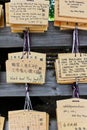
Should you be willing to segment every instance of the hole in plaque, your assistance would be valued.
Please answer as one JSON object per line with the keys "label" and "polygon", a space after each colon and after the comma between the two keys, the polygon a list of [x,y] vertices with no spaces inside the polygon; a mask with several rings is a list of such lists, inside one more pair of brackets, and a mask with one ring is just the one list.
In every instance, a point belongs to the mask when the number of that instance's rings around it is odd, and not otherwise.
{"label": "hole in plaque", "polygon": [[40,58],[40,61],[43,61],[43,58]]}
{"label": "hole in plaque", "polygon": [[16,59],[16,56],[14,56],[14,59]]}
{"label": "hole in plaque", "polygon": [[19,59],[22,57],[18,56],[18,60]]}
{"label": "hole in plaque", "polygon": [[82,57],[82,54],[80,52],[80,57]]}
{"label": "hole in plaque", "polygon": [[43,118],[38,119],[41,121],[43,121]]}
{"label": "hole in plaque", "polygon": [[33,57],[36,59],[37,59],[37,56]]}

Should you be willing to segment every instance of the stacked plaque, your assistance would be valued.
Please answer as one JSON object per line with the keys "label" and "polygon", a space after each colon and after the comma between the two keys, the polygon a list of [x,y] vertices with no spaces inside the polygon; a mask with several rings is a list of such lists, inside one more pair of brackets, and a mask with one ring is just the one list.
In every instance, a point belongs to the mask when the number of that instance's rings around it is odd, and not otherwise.
{"label": "stacked plaque", "polygon": [[45,83],[46,67],[46,54],[42,53],[31,52],[27,53],[29,52],[25,53],[27,52],[19,52],[15,53],[12,53],[8,54],[8,60],[6,62],[6,72],[7,82],[10,83],[23,83],[38,84],[43,84]]}
{"label": "stacked plaque", "polygon": [[56,75],[57,83],[64,84],[70,84],[77,81],[80,83],[87,83],[87,54],[85,53],[75,53],[77,54],[73,53],[60,53],[62,54],[58,54],[58,59],[56,59],[55,64]]}
{"label": "stacked plaque", "polygon": [[4,11],[2,5],[0,5],[0,27],[4,27]]}
{"label": "stacked plaque", "polygon": [[48,25],[49,9],[49,0],[41,0],[43,1],[37,0],[20,0],[22,1],[16,0],[11,0],[11,2],[10,3],[6,3],[6,22],[7,26],[10,26],[11,27],[11,31],[14,32],[22,32],[27,29],[29,29],[30,32],[42,32],[47,31]]}
{"label": "stacked plaque", "polygon": [[8,115],[9,123],[9,130],[49,130],[49,116],[46,112],[42,112],[29,110],[21,110],[17,111],[10,111]]}
{"label": "stacked plaque", "polygon": [[0,117],[0,130],[4,130],[4,124],[5,118],[1,116]]}
{"label": "stacked plaque", "polygon": [[74,29],[77,25],[78,27],[78,29],[85,30],[87,30],[87,1],[85,0],[72,0],[74,1],[66,0],[55,0],[55,18],[54,25],[60,27],[60,29]]}
{"label": "stacked plaque", "polygon": [[86,130],[87,128],[87,100],[83,99],[74,98],[70,99],[57,101],[56,116],[57,114],[57,122],[58,130]]}

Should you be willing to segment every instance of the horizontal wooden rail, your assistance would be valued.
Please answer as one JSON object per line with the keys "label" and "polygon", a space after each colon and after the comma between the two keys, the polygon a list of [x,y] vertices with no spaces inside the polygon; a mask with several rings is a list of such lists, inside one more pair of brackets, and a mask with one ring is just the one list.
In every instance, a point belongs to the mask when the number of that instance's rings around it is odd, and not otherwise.
{"label": "horizontal wooden rail", "polygon": [[[63,31],[59,30],[59,28],[58,27],[54,27],[54,26],[53,22],[49,22],[49,24],[48,31],[44,33],[41,34],[41,33],[36,34],[36,33],[31,34],[31,47],[46,47],[46,49],[50,47],[54,48],[57,47],[71,47],[72,43],[72,31]],[[10,28],[6,28],[8,27],[1,29],[0,30],[0,48],[4,48],[21,47],[23,46],[23,34],[17,34],[11,33]],[[87,31],[79,31],[79,37],[80,45],[82,46],[86,46],[87,44]]]}
{"label": "horizontal wooden rail", "polygon": [[[30,96],[63,96],[61,97],[66,96],[72,96],[72,90],[71,85],[61,85],[56,83],[56,79],[55,74],[53,70],[48,70],[46,76],[46,83],[43,85],[30,85]],[[1,72],[0,75],[0,97],[4,97],[19,96],[17,97],[21,96],[25,96],[25,85],[23,84],[7,84],[6,81],[6,74],[5,72]],[[87,94],[87,85],[85,84],[79,84],[80,91],[80,95],[82,96],[86,96]]]}

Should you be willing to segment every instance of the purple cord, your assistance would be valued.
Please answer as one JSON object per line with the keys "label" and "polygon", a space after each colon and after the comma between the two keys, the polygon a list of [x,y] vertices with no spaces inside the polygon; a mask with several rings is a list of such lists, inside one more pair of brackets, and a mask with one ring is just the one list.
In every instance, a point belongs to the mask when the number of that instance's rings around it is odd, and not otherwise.
{"label": "purple cord", "polygon": [[72,87],[73,91],[73,98],[79,98],[79,88],[77,83],[75,82]]}

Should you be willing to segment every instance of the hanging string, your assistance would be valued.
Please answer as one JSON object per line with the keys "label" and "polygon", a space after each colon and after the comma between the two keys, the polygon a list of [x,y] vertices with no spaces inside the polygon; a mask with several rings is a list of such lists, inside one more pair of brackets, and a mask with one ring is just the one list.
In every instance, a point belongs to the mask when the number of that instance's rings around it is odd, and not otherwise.
{"label": "hanging string", "polygon": [[80,47],[78,35],[78,30],[77,26],[76,26],[73,32],[73,42],[72,49],[72,53],[76,53],[74,54],[79,53],[79,45]]}
{"label": "hanging string", "polygon": [[26,109],[29,110],[33,110],[31,101],[29,91],[29,84],[26,83],[25,86],[26,91],[25,95],[25,99],[24,110]]}
{"label": "hanging string", "polygon": [[[73,32],[73,42],[72,49],[72,53],[75,53],[75,57],[77,52],[78,54],[79,52],[79,46],[80,46],[78,38],[78,27],[76,23],[76,26]],[[77,82],[78,78],[76,78],[76,82],[75,83],[74,82],[72,86],[73,94],[73,98],[79,98],[79,91],[78,80]]]}
{"label": "hanging string", "polygon": [[73,32],[73,42],[72,49],[72,53],[76,52],[75,51],[75,29]]}
{"label": "hanging string", "polygon": [[72,86],[73,94],[73,98],[79,98],[79,91],[78,82],[75,82]]}
{"label": "hanging string", "polygon": [[29,57],[30,55],[30,38],[29,31],[27,30],[25,31],[24,32],[24,40],[23,49],[23,53],[21,59],[24,58],[24,55],[27,54],[27,58],[31,58]]}
{"label": "hanging string", "polygon": [[[27,30],[25,31],[24,32],[24,40],[23,51],[22,58],[24,58],[24,56],[27,52],[27,58],[31,58],[29,57],[30,55],[30,40],[28,39],[30,39],[29,35],[29,31]],[[33,110],[31,101],[29,91],[29,85],[27,82],[25,85],[25,90],[26,90],[25,94],[25,98],[24,109],[31,110]]]}
{"label": "hanging string", "polygon": [[77,25],[75,29],[76,41],[76,53],[79,53],[79,39],[78,34],[78,30]]}

